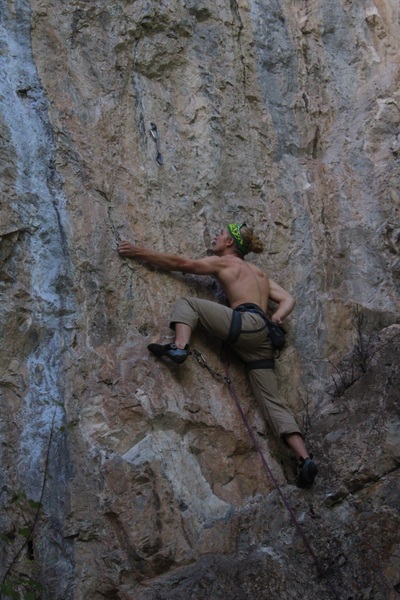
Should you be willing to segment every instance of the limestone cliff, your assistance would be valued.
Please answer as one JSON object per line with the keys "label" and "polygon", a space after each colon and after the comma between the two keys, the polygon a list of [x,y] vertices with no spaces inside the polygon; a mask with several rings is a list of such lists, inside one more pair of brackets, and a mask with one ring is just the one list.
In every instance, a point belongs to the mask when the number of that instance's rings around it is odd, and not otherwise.
{"label": "limestone cliff", "polygon": [[[181,600],[327,598],[389,600],[399,598],[400,590],[398,302],[399,281],[400,9],[397,0],[154,0],[66,0],[0,0],[0,386],[1,400],[0,572],[4,599],[19,591],[47,600]],[[287,323],[290,343],[277,364],[282,391],[305,430],[321,471],[312,491],[297,490],[286,449],[268,433],[248,389],[242,367],[233,361],[233,377],[244,409],[272,468],[326,575],[321,577],[250,441],[227,389],[190,359],[181,369],[148,356],[147,343],[169,336],[168,318],[176,296],[191,294],[218,300],[220,293],[212,280],[167,273],[118,257],[117,241],[126,238],[165,251],[204,257],[220,224],[240,219],[254,225],[268,248],[255,262],[297,297],[297,306]],[[214,370],[221,372],[218,345],[197,332],[193,342]],[[158,147],[149,130],[153,122],[159,134]]]}

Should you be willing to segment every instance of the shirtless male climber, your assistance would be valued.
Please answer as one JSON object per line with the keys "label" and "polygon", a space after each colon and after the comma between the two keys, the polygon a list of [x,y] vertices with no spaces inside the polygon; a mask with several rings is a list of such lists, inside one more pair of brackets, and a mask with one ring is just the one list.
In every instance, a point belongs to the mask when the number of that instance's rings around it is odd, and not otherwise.
{"label": "shirtless male climber", "polygon": [[251,386],[265,418],[277,436],[282,438],[295,454],[298,466],[297,486],[308,487],[314,482],[318,469],[307,451],[302,434],[294,418],[279,397],[273,360],[274,352],[265,321],[268,298],[279,305],[270,319],[278,325],[294,309],[295,299],[256,266],[244,260],[244,256],[249,252],[261,253],[263,249],[263,243],[246,224],[228,224],[217,236],[213,243],[213,255],[200,259],[189,259],[177,255],[154,251],[126,241],[119,242],[119,256],[138,259],[167,270],[200,275],[214,276],[221,284],[227,296],[230,308],[211,301],[190,297],[180,298],[176,303],[170,325],[175,331],[175,344],[151,344],[147,347],[154,355],[167,357],[178,364],[183,363],[189,354],[189,343],[192,332],[199,321],[209,333],[228,343],[246,364]]}

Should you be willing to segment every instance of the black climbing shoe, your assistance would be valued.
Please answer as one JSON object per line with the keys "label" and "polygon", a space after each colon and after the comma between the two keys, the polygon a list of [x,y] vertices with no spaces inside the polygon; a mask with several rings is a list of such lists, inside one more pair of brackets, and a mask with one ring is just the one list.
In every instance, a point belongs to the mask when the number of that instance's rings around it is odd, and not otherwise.
{"label": "black climbing shoe", "polygon": [[318,469],[315,463],[313,461],[311,456],[305,459],[301,458],[298,464],[297,486],[301,488],[305,488],[312,485],[318,472]]}
{"label": "black climbing shoe", "polygon": [[165,356],[169,358],[174,362],[178,364],[182,364],[186,359],[190,353],[188,344],[184,349],[178,348],[174,343],[165,345],[159,344],[151,344],[147,346],[148,350],[157,356],[161,357]]}

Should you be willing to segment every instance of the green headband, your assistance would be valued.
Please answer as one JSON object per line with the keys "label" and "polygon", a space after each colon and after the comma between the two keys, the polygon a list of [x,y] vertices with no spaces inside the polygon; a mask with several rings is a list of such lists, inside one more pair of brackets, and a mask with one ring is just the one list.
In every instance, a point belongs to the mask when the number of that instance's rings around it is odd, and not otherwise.
{"label": "green headband", "polygon": [[228,224],[227,229],[231,237],[233,238],[236,249],[243,255],[245,255],[251,251],[244,242],[240,233],[240,229],[246,225],[246,223],[242,224]]}

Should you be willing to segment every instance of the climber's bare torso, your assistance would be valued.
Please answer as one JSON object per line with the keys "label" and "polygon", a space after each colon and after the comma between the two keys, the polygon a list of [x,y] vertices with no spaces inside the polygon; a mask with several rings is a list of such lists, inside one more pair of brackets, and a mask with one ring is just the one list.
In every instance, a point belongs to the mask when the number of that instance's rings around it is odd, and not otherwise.
{"label": "climber's bare torso", "polygon": [[234,255],[227,255],[229,256],[219,257],[218,264],[219,268],[215,276],[222,286],[228,298],[229,304],[232,308],[245,303],[252,303],[257,304],[266,312],[269,294],[269,280],[266,274],[256,266]]}

